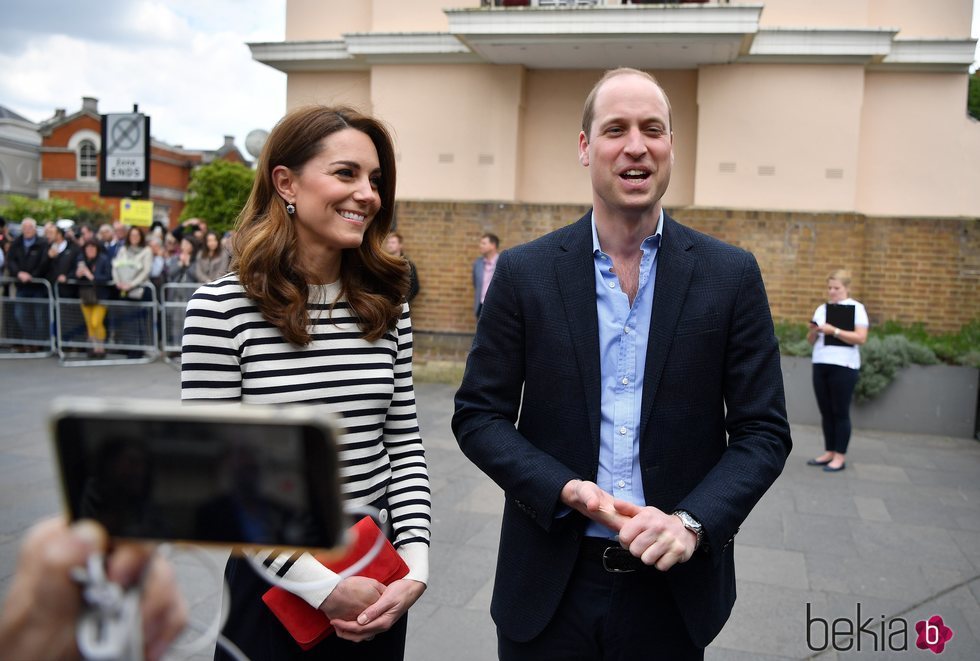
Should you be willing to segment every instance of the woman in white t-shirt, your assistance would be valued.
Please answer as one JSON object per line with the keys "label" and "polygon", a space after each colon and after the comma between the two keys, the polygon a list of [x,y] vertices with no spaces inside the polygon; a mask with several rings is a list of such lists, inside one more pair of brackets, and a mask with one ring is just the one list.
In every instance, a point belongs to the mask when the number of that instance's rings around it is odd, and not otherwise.
{"label": "woman in white t-shirt", "polygon": [[[840,268],[829,275],[827,281],[827,303],[819,305],[811,320],[807,340],[813,347],[813,385],[821,417],[825,446],[824,454],[806,462],[811,466],[821,466],[825,472],[839,472],[846,467],[845,456],[851,433],[850,410],[852,396],[859,377],[860,355],[858,347],[867,340],[869,321],[864,305],[850,297],[848,289],[851,281],[850,273]],[[827,321],[827,304],[853,306],[853,331],[840,328]]]}

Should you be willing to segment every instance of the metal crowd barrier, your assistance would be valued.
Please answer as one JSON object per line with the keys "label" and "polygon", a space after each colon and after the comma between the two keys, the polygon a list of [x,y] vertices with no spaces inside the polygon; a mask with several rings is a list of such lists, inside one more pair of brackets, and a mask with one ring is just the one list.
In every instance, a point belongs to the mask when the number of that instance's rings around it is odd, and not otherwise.
{"label": "metal crowd barrier", "polygon": [[[162,356],[168,364],[179,366],[183,326],[187,302],[201,283],[166,283],[160,290],[159,301],[155,286],[145,285],[145,299],[135,300],[120,296],[113,283],[98,283],[98,299],[90,305],[80,297],[81,287],[92,286],[86,281],[69,280],[54,287],[44,279],[34,279],[27,288],[15,278],[0,276],[0,359],[49,357],[57,354],[62,366],[137,364],[151,362]],[[86,314],[92,321],[93,306],[103,308],[97,313],[105,338],[92,337],[86,323]]]}
{"label": "metal crowd barrier", "polygon": [[164,361],[173,365],[178,364],[182,347],[182,337],[187,301],[202,283],[166,283],[161,289],[161,302],[160,306],[161,318],[161,349]]}
{"label": "metal crowd barrier", "polygon": [[[111,284],[97,284],[98,301],[83,306],[83,301],[79,296],[79,282],[73,280],[58,285],[55,292],[56,326],[56,345],[60,364],[64,366],[137,364],[152,362],[160,356],[159,329],[159,309],[155,287],[150,284],[143,285],[140,298],[135,299],[124,296]],[[92,314],[93,308],[102,308],[100,314],[104,316],[99,329],[105,337],[100,339],[89,334],[86,326],[85,313]]]}
{"label": "metal crowd barrier", "polygon": [[35,279],[28,283],[23,283],[13,277],[0,277],[0,358],[32,358],[52,356],[55,352],[55,337],[52,331],[55,304],[51,286],[45,279]]}

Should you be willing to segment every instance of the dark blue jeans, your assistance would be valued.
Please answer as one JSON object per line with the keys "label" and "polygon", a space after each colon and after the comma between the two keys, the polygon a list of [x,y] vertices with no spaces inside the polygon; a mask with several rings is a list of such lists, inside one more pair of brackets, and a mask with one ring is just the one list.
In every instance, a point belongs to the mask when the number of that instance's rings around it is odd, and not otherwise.
{"label": "dark blue jeans", "polygon": [[813,387],[820,412],[826,451],[845,454],[848,446],[851,433],[850,408],[852,396],[859,377],[859,370],[836,365],[824,364],[813,364]]}
{"label": "dark blue jeans", "polygon": [[43,285],[23,283],[17,285],[16,299],[35,299],[30,302],[14,303],[14,315],[20,334],[19,339],[30,340],[47,345],[50,341],[50,321],[49,308],[46,301],[48,297],[47,290]]}

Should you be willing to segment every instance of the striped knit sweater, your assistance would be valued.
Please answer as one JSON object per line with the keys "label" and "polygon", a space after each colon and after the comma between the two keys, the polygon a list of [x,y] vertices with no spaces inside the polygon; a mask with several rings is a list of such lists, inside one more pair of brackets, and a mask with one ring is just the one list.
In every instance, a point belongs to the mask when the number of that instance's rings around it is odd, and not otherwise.
{"label": "striped knit sweater", "polygon": [[[188,303],[183,338],[182,369],[182,400],[221,400],[254,404],[301,403],[319,407],[336,416],[340,427],[339,452],[342,491],[348,505],[366,505],[387,494],[397,550],[411,569],[407,578],[427,582],[430,511],[430,494],[427,470],[417,419],[412,374],[412,332],[407,303],[395,329],[373,343],[363,340],[348,302],[338,299],[331,314],[330,307],[340,292],[339,283],[311,286],[308,305],[312,343],[301,349],[288,344],[275,327],[263,319],[254,303],[247,296],[234,273],[199,288]],[[296,593],[317,608],[337,584],[332,574],[307,553],[295,559],[285,552],[271,561],[271,566],[290,581],[318,580],[324,587]]]}

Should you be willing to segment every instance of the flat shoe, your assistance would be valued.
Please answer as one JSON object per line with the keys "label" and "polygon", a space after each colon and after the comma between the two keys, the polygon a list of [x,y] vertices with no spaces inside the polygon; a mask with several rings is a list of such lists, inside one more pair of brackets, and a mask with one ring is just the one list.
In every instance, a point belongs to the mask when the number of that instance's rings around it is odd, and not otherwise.
{"label": "flat shoe", "polygon": [[824,472],[839,472],[845,470],[846,466],[846,462],[840,466],[835,468],[828,465],[824,466],[823,469]]}
{"label": "flat shoe", "polygon": [[823,461],[818,460],[814,458],[815,459],[809,459],[806,463],[807,466],[825,466],[829,464],[833,459],[830,459]]}

